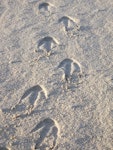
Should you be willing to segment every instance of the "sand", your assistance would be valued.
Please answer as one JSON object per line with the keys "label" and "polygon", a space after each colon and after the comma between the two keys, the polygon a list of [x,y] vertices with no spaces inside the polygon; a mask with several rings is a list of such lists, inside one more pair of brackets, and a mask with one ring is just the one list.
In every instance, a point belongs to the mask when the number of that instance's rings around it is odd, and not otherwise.
{"label": "sand", "polygon": [[85,150],[113,150],[113,0],[44,0],[0,0],[0,85],[0,150]]}

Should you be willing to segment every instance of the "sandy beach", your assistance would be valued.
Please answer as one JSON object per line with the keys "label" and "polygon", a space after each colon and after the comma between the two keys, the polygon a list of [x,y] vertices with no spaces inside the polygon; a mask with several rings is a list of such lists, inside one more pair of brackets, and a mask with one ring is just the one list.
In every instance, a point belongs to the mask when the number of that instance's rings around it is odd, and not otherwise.
{"label": "sandy beach", "polygon": [[0,0],[0,85],[0,150],[113,150],[113,0],[30,0]]}

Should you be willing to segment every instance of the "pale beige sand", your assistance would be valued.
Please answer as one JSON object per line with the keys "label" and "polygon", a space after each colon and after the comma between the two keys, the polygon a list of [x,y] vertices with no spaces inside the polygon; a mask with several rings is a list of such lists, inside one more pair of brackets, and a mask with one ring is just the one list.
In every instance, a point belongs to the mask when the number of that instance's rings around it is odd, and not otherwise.
{"label": "pale beige sand", "polygon": [[0,150],[68,150],[113,150],[113,0],[38,0],[0,0]]}

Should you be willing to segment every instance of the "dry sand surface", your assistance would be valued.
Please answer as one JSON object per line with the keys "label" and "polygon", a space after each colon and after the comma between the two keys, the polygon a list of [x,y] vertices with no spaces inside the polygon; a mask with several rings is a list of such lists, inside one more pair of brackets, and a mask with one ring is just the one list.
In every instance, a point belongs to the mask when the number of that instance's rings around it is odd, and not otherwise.
{"label": "dry sand surface", "polygon": [[0,150],[113,150],[113,0],[31,0],[0,0]]}

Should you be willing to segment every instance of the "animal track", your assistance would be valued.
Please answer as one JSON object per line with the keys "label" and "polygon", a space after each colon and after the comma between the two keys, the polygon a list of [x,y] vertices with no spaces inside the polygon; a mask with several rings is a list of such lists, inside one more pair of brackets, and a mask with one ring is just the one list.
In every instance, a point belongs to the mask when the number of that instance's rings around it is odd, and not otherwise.
{"label": "animal track", "polygon": [[62,16],[64,17],[60,18],[58,22],[63,24],[64,30],[65,31],[67,32],[72,30],[75,29],[79,29],[78,22],[79,21],[76,21],[70,17],[68,16]]}
{"label": "animal track", "polygon": [[47,94],[46,90],[41,87],[42,86],[37,85],[35,86],[34,86],[25,91],[25,92],[21,98],[18,104],[20,104],[22,101],[23,100],[29,96],[29,98],[30,108],[33,109],[37,106],[37,103],[40,98],[42,92],[44,94],[45,98],[47,98]]}
{"label": "animal track", "polygon": [[49,3],[45,2],[44,2],[40,4],[39,5],[39,10],[40,12],[45,11],[46,11],[50,12],[51,8],[52,6],[53,8],[53,5]]}
{"label": "animal track", "polygon": [[40,3],[36,1],[32,3],[34,3],[34,10],[37,15],[39,15],[39,13],[44,15],[45,17],[50,15],[53,7],[54,8],[55,8],[53,4],[52,6],[52,4],[48,2],[44,2]]}
{"label": "animal track", "polygon": [[40,50],[44,50],[47,54],[48,55],[50,55],[52,53],[52,49],[58,45],[59,44],[57,40],[55,38],[48,36],[46,37],[45,37],[40,40],[39,39],[38,47]]}
{"label": "animal track", "polygon": [[77,78],[78,74],[81,75],[79,74],[83,71],[81,71],[81,67],[79,63],[77,61],[70,59],[67,58],[65,59],[59,64],[58,68],[59,68],[63,69],[64,73],[63,76],[63,78],[67,83],[75,72]]}
{"label": "animal track", "polygon": [[36,126],[31,132],[32,133],[37,131],[40,130],[40,134],[39,132],[40,137],[36,141],[35,149],[46,150],[44,149],[49,149],[51,150],[55,148],[57,143],[58,133],[59,135],[59,129],[56,122],[52,119],[51,118],[48,118],[44,119],[45,120],[39,122]]}

